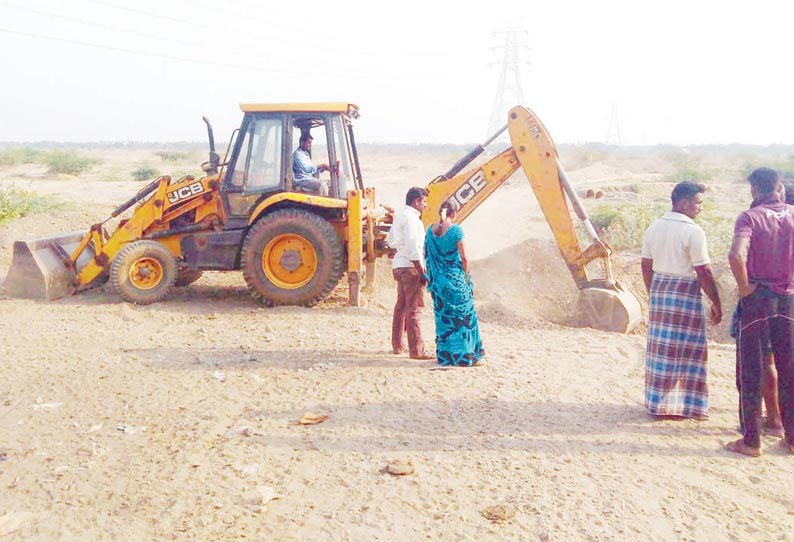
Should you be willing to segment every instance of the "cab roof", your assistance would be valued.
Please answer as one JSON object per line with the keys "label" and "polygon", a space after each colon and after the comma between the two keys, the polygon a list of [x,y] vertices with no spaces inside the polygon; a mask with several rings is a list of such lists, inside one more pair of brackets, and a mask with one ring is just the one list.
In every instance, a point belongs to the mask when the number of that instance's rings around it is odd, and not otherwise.
{"label": "cab roof", "polygon": [[240,104],[241,110],[246,113],[252,112],[256,113],[261,112],[286,112],[309,113],[317,112],[328,113],[343,113],[355,118],[358,117],[358,106],[354,104],[343,102],[322,102],[318,103],[248,103]]}

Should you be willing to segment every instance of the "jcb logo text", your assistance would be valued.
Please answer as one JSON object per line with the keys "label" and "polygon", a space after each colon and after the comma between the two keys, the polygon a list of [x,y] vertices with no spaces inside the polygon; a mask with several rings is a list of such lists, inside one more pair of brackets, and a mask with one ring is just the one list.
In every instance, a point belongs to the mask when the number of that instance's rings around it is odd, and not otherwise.
{"label": "jcb logo text", "polygon": [[448,200],[456,210],[460,209],[487,186],[487,182],[484,177],[481,171],[478,172],[461,185]]}
{"label": "jcb logo text", "polygon": [[173,204],[179,201],[200,193],[204,191],[203,186],[201,182],[196,182],[192,184],[169,193],[167,195],[169,202]]}

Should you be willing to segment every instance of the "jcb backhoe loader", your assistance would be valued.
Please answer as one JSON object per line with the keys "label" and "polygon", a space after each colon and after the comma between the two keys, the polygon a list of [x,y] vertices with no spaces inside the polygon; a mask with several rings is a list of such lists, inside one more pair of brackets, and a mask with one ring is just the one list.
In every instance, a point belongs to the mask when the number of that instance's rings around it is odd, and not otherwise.
{"label": "jcb backhoe loader", "polygon": [[[375,220],[382,220],[387,211],[375,208],[374,191],[363,188],[351,123],[358,115],[358,107],[347,103],[320,103],[312,104],[242,104],[242,126],[233,134],[223,164],[215,150],[213,131],[206,118],[210,147],[209,161],[201,165],[206,175],[200,179],[159,177],[113,211],[108,219],[87,231],[15,244],[12,265],[4,287],[9,294],[50,300],[83,290],[107,279],[125,300],[146,305],[163,299],[175,285],[186,285],[198,278],[203,270],[241,270],[253,295],[270,305],[313,305],[327,297],[347,270],[352,303],[357,305],[360,281],[368,261],[371,277],[375,271]],[[294,178],[291,161],[301,135],[313,135],[315,149],[330,166],[327,196],[305,191]],[[104,225],[134,206],[131,217],[121,220],[111,234]]]}
{"label": "jcb backhoe loader", "polygon": [[[384,241],[392,217],[387,208],[376,206],[374,189],[364,189],[352,127],[359,108],[349,103],[317,104],[243,104],[243,123],[232,137],[223,162],[215,151],[213,132],[206,118],[210,147],[209,161],[202,164],[205,177],[174,180],[167,176],[157,178],[112,212],[111,217],[86,231],[15,244],[12,265],[4,286],[8,294],[52,300],[108,280],[124,299],[141,305],[162,300],[174,286],[186,285],[197,279],[203,270],[241,270],[253,295],[269,305],[314,305],[329,294],[347,271],[350,304],[358,306],[361,282],[373,280],[375,259],[390,252]],[[497,137],[498,133],[428,185],[430,207],[435,210],[448,198],[459,210],[459,221],[464,219],[521,166],[529,179],[582,296],[579,306],[593,327],[626,333],[640,320],[639,302],[611,276],[610,249],[600,240],[559,164],[555,145],[539,120],[527,108],[517,107],[510,111],[507,127],[513,146],[474,170],[460,173]],[[307,193],[293,175],[293,151],[304,134],[313,135],[315,149],[329,165],[328,196]],[[569,201],[593,238],[593,245],[581,251],[569,210]],[[588,262],[602,258],[605,277],[591,280],[586,269]],[[104,225],[134,206],[131,217],[120,220],[111,234]]]}

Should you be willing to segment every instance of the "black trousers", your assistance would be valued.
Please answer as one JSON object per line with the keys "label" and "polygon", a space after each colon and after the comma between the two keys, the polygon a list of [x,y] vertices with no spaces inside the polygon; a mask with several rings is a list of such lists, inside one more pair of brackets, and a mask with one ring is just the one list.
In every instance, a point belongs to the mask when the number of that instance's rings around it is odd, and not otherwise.
{"label": "black trousers", "polygon": [[778,388],[780,409],[787,442],[794,445],[794,295],[781,295],[764,286],[759,286],[751,295],[741,299],[741,316],[740,327],[737,339],[737,349],[739,357],[740,412],[745,444],[752,447],[760,447],[763,361],[769,340],[775,359],[775,363],[778,374]]}

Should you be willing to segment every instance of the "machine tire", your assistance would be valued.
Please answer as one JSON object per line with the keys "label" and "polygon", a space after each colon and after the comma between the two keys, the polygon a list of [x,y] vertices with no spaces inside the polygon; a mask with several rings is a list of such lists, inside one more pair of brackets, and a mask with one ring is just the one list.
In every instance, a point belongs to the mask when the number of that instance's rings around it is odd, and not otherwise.
{"label": "machine tire", "polygon": [[323,218],[306,210],[290,208],[277,210],[265,216],[252,226],[244,240],[240,258],[243,275],[253,296],[261,300],[267,305],[293,305],[312,306],[320,302],[331,293],[338,283],[345,270],[345,255],[343,243],[330,223]]}
{"label": "machine tire", "polygon": [[163,245],[153,240],[140,240],[127,244],[115,257],[110,268],[110,281],[115,291],[124,299],[129,302],[141,305],[148,305],[164,299],[170,292],[176,280],[178,272],[176,259],[170,251]]}
{"label": "machine tire", "polygon": [[180,267],[178,270],[176,279],[174,285],[176,287],[185,287],[191,284],[196,281],[201,277],[203,273],[201,269],[197,269],[185,267]]}

